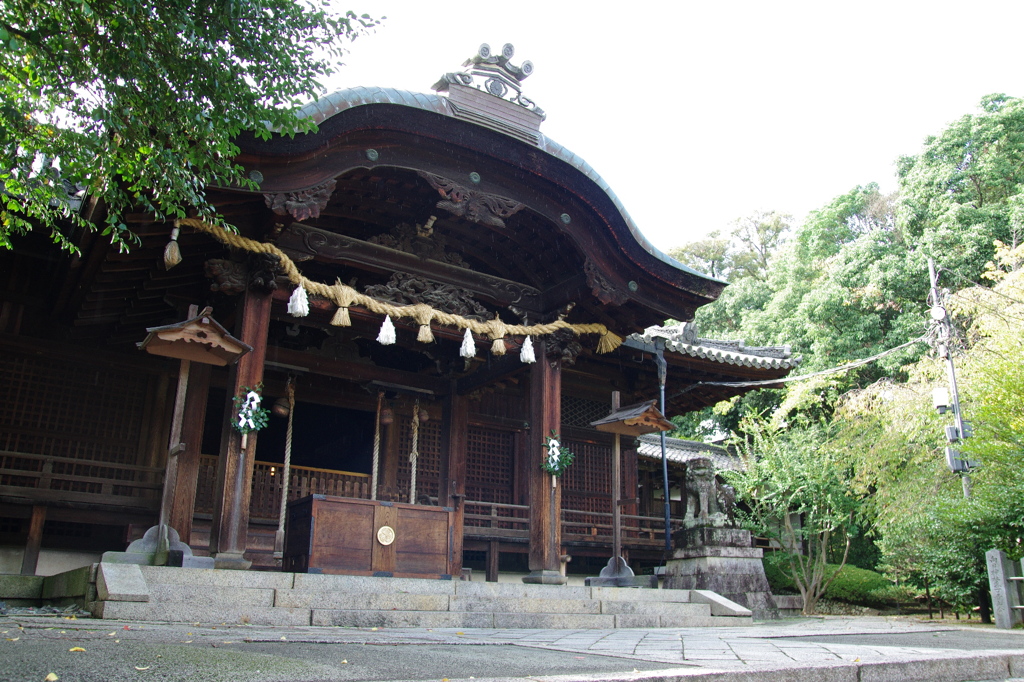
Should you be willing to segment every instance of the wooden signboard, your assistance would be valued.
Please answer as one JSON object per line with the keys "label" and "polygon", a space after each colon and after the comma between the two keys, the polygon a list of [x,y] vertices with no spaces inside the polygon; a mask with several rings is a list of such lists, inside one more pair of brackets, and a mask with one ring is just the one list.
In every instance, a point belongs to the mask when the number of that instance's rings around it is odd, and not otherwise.
{"label": "wooden signboard", "polygon": [[454,561],[455,511],[451,508],[315,495],[289,503],[283,565],[283,570],[293,572],[450,579]]}

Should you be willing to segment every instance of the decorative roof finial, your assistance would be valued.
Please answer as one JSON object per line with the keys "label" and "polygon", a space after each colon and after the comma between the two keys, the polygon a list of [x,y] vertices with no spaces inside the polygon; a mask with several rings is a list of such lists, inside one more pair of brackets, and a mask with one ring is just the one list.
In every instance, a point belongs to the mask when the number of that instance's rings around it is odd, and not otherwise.
{"label": "decorative roof finial", "polygon": [[534,67],[531,61],[524,61],[521,66],[515,66],[508,61],[514,56],[514,46],[509,42],[503,46],[500,54],[493,54],[489,45],[485,43],[480,46],[477,54],[464,62],[463,67],[470,67],[468,72],[446,73],[432,88],[439,92],[448,92],[451,85],[470,87],[486,92],[491,95],[519,105],[543,118],[545,114],[533,101],[522,95],[521,82],[533,73]]}

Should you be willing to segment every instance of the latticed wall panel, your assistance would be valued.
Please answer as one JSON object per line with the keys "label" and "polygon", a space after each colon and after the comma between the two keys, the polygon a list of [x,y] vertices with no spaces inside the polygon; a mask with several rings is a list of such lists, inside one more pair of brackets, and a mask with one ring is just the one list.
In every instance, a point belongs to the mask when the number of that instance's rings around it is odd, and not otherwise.
{"label": "latticed wall panel", "polygon": [[582,428],[590,428],[592,422],[607,416],[610,411],[610,403],[602,402],[562,394],[561,400],[561,425]]}
{"label": "latticed wall panel", "polygon": [[[110,367],[97,368],[52,358],[37,358],[6,350],[0,358],[0,450],[124,464],[136,464],[146,399],[148,375]],[[75,471],[76,475],[97,475]]]}
{"label": "latticed wall panel", "polygon": [[508,504],[512,502],[515,446],[515,438],[512,432],[471,426],[468,430],[466,490],[467,499]]}
{"label": "latticed wall panel", "polygon": [[473,411],[481,415],[517,420],[526,420],[526,405],[522,395],[523,391],[517,386],[508,386],[503,389],[492,392],[485,392],[479,395],[479,399],[473,407]]}
{"label": "latticed wall panel", "polygon": [[[427,422],[419,424],[418,435],[417,484],[417,498],[424,495],[434,498],[438,497],[438,480],[440,471],[441,425],[437,422]],[[401,419],[399,438],[398,488],[404,492],[403,501],[407,501],[411,477],[411,465],[409,460],[412,444],[411,416],[396,416],[396,420]]]}
{"label": "latticed wall panel", "polygon": [[586,519],[581,515],[572,515],[573,510],[588,512],[611,513],[611,446],[602,444],[577,441],[570,441],[565,444],[575,455],[574,461],[562,477],[563,483],[562,503],[566,521],[582,521]]}

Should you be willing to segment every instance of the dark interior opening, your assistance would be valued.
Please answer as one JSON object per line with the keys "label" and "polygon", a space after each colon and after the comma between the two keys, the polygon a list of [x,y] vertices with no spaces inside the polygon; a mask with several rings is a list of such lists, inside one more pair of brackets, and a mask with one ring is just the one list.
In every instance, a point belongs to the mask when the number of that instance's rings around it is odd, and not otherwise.
{"label": "dark interior opening", "polygon": [[[371,474],[374,430],[374,413],[307,402],[296,402],[294,418],[291,461],[293,465]],[[268,426],[258,433],[256,460],[283,464],[287,427],[287,418],[271,416]],[[224,423],[225,393],[223,389],[211,389],[207,409],[203,440],[204,454],[218,455],[220,450],[221,427]]]}
{"label": "dark interior opening", "polygon": [[[371,474],[374,431],[374,413],[298,401],[295,406],[291,461],[293,465]],[[283,462],[288,418],[271,416],[269,425],[259,432],[256,453],[256,460],[270,462]]]}

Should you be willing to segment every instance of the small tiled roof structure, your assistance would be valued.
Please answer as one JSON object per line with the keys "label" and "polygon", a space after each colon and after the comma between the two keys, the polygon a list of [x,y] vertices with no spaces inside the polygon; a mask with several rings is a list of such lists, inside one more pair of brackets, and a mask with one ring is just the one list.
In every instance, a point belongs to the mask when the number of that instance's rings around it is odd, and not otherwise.
{"label": "small tiled roof structure", "polygon": [[[702,442],[666,437],[666,457],[669,462],[677,464],[684,464],[695,459],[706,458],[711,460],[716,471],[742,469],[742,461],[739,457],[723,447]],[[637,452],[639,457],[645,459],[654,459],[660,461],[661,457],[660,436],[656,434],[648,434],[637,437]]]}
{"label": "small tiled roof structure", "polygon": [[641,334],[633,334],[629,338],[647,344],[654,344],[657,338],[664,338],[666,351],[728,364],[765,369],[792,369],[800,363],[801,357],[793,357],[789,346],[747,347],[743,341],[728,341],[698,338],[695,323],[690,322],[672,326],[650,326]]}

